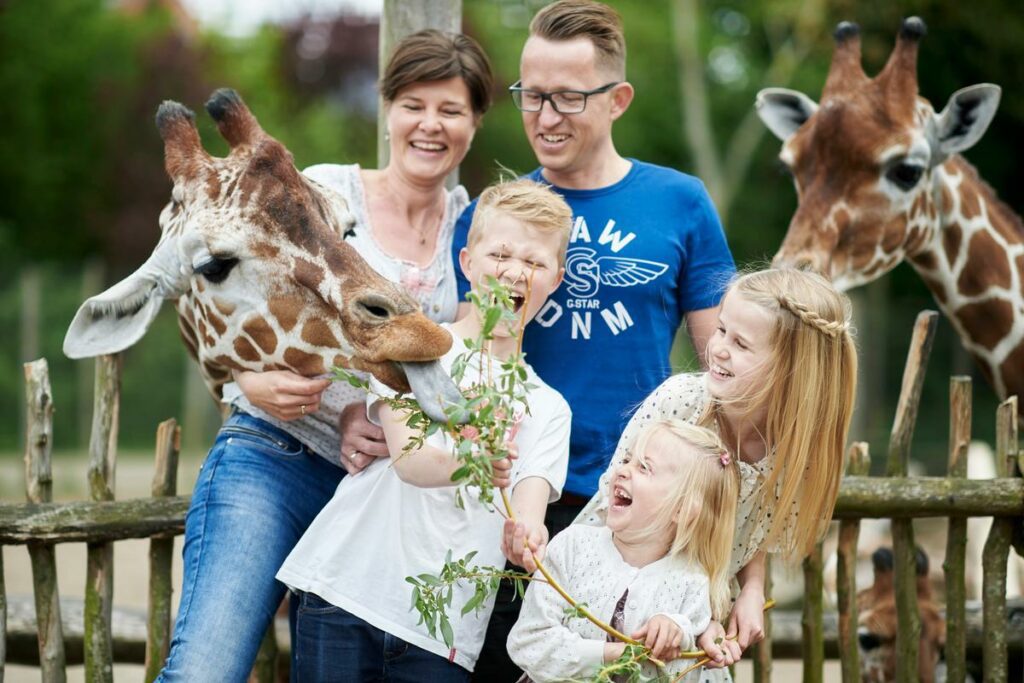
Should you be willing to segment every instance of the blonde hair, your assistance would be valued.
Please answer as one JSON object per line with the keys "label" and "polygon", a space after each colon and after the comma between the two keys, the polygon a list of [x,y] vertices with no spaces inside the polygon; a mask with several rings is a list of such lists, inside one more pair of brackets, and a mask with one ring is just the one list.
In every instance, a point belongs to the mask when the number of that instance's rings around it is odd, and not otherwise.
{"label": "blonde hair", "polygon": [[[759,524],[774,510],[762,548],[782,540],[787,546],[782,554],[792,562],[809,554],[826,529],[836,501],[843,467],[844,454],[855,398],[857,375],[857,356],[850,323],[851,309],[849,300],[820,275],[798,269],[769,269],[740,275],[729,287],[725,296],[737,295],[769,312],[774,321],[769,341],[771,351],[764,380],[751,387],[751,393],[732,403],[750,414],[766,408],[764,440],[776,460],[760,491]],[[721,402],[711,400],[700,421],[703,425],[715,421],[727,443],[734,439],[721,415]],[[794,504],[799,514],[788,530]]]}
{"label": "blonde hair", "polygon": [[606,4],[589,0],[560,0],[545,7],[538,12],[530,23],[529,34],[551,41],[566,41],[581,37],[589,40],[595,47],[595,65],[621,79],[625,79],[626,49],[621,18],[617,12]]}
{"label": "blonde hair", "polygon": [[542,233],[557,233],[560,238],[557,257],[559,266],[563,267],[572,223],[572,212],[565,200],[546,185],[527,179],[520,179],[499,182],[488,186],[479,197],[467,237],[467,248],[472,249],[480,239],[496,212],[515,219]]}
{"label": "blonde hair", "polygon": [[681,468],[671,494],[664,499],[656,521],[648,531],[652,536],[674,525],[675,531],[669,551],[671,555],[683,554],[697,563],[708,576],[712,610],[715,618],[721,620],[728,614],[730,606],[729,571],[734,534],[739,482],[738,467],[719,438],[712,430],[675,419],[653,422],[639,433],[630,450],[642,463],[651,439],[658,434],[667,434],[679,445],[673,452],[688,460]]}

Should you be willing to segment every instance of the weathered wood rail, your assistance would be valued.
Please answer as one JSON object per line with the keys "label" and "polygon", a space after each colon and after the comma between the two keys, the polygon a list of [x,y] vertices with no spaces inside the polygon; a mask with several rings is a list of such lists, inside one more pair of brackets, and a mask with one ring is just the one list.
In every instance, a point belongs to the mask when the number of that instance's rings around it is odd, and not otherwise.
{"label": "weathered wood rail", "polygon": [[[946,657],[949,681],[964,681],[968,658],[982,660],[985,681],[1007,681],[1009,656],[1024,657],[1024,602],[1006,604],[1006,562],[1015,538],[1024,538],[1024,481],[1018,468],[1016,397],[1002,403],[997,414],[998,479],[979,481],[965,479],[967,445],[970,440],[971,386],[969,378],[952,378],[948,477],[906,477],[906,468],[935,315],[925,313],[915,327],[887,461],[887,477],[867,476],[871,464],[866,444],[852,444],[834,515],[840,522],[838,557],[838,611],[823,610],[821,549],[804,563],[806,596],[802,614],[779,611],[768,620],[769,638],[755,652],[755,681],[771,680],[771,657],[803,658],[804,681],[822,681],[825,658],[840,657],[843,682],[859,681],[855,568],[855,553],[861,518],[892,518],[897,607],[899,612],[897,681],[917,681],[917,610],[913,555],[913,519],[927,517],[948,517],[949,531],[946,560],[947,628]],[[89,501],[51,503],[52,398],[45,360],[26,364],[27,433],[25,456],[26,504],[0,504],[0,545],[25,545],[31,557],[35,592],[32,610],[26,598],[7,597],[0,564],[0,681],[5,662],[39,665],[43,681],[64,681],[66,665],[84,661],[87,680],[111,681],[114,661],[145,664],[145,681],[154,680],[166,655],[171,635],[171,560],[173,537],[182,533],[189,499],[175,492],[180,431],[172,419],[158,426],[152,498],[114,501],[120,363],[109,356],[98,360],[93,432],[90,444]],[[112,593],[112,548],[115,541],[150,538],[149,605],[146,614],[115,608]],[[983,601],[968,606],[964,599],[966,519],[975,516],[995,517],[985,548]],[[89,545],[85,600],[61,600],[56,581],[55,544],[77,542]],[[278,647],[274,628],[270,628],[250,680],[272,681],[288,646]]]}

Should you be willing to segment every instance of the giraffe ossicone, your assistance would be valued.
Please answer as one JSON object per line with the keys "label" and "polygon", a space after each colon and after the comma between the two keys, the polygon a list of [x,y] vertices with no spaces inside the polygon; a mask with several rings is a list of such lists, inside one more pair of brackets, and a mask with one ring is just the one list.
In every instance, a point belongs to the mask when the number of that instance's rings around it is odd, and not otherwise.
{"label": "giraffe ossicone", "polygon": [[344,239],[355,223],[344,197],[298,172],[286,147],[265,133],[237,93],[222,88],[213,94],[205,107],[232,149],[226,158],[213,158],[203,149],[191,110],[171,100],[160,105],[155,119],[165,146],[165,167],[174,184],[171,201],[160,214],[161,237],[152,254],[135,273],[81,305],[66,334],[63,352],[73,359],[120,352],[142,339],[165,300],[176,300],[180,331],[214,396],[235,370],[290,370],[306,376],[321,375],[335,365],[369,371],[397,391],[413,391],[425,412],[436,420],[446,420],[444,409],[462,395],[437,361],[453,344],[450,334],[424,316],[415,300],[397,285],[377,274]]}
{"label": "giraffe ossicone", "polygon": [[960,155],[984,135],[998,108],[1001,90],[994,84],[978,84],[956,91],[940,113],[918,93],[917,70],[918,43],[927,31],[921,18],[904,19],[895,46],[883,70],[871,79],[862,70],[859,28],[850,22],[841,23],[835,33],[835,50],[819,104],[799,91],[768,87],[757,95],[757,112],[770,131],[783,142],[780,158],[793,175],[799,204],[773,262],[777,266],[810,267],[830,277],[839,289],[850,289],[878,278],[906,259],[921,276],[1000,397],[1024,393],[1024,224]]}

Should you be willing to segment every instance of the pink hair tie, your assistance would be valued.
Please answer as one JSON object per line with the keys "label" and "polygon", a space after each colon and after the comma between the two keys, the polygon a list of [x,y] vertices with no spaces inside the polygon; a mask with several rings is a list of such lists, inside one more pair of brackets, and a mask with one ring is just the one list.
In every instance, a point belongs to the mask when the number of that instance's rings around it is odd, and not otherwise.
{"label": "pink hair tie", "polygon": [[731,458],[728,451],[722,451],[719,457],[719,461],[723,468],[729,466],[731,462]]}

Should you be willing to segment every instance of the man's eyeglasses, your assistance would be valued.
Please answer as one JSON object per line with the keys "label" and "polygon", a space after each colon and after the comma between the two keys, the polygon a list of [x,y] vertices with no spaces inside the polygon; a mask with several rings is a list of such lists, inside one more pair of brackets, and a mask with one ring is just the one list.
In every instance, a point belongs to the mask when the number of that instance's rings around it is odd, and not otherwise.
{"label": "man's eyeglasses", "polygon": [[527,112],[540,112],[546,100],[555,111],[561,114],[578,114],[585,110],[588,97],[594,95],[606,93],[622,82],[612,82],[591,90],[584,91],[572,90],[565,90],[548,93],[521,88],[521,80],[509,87],[513,102],[520,111]]}

